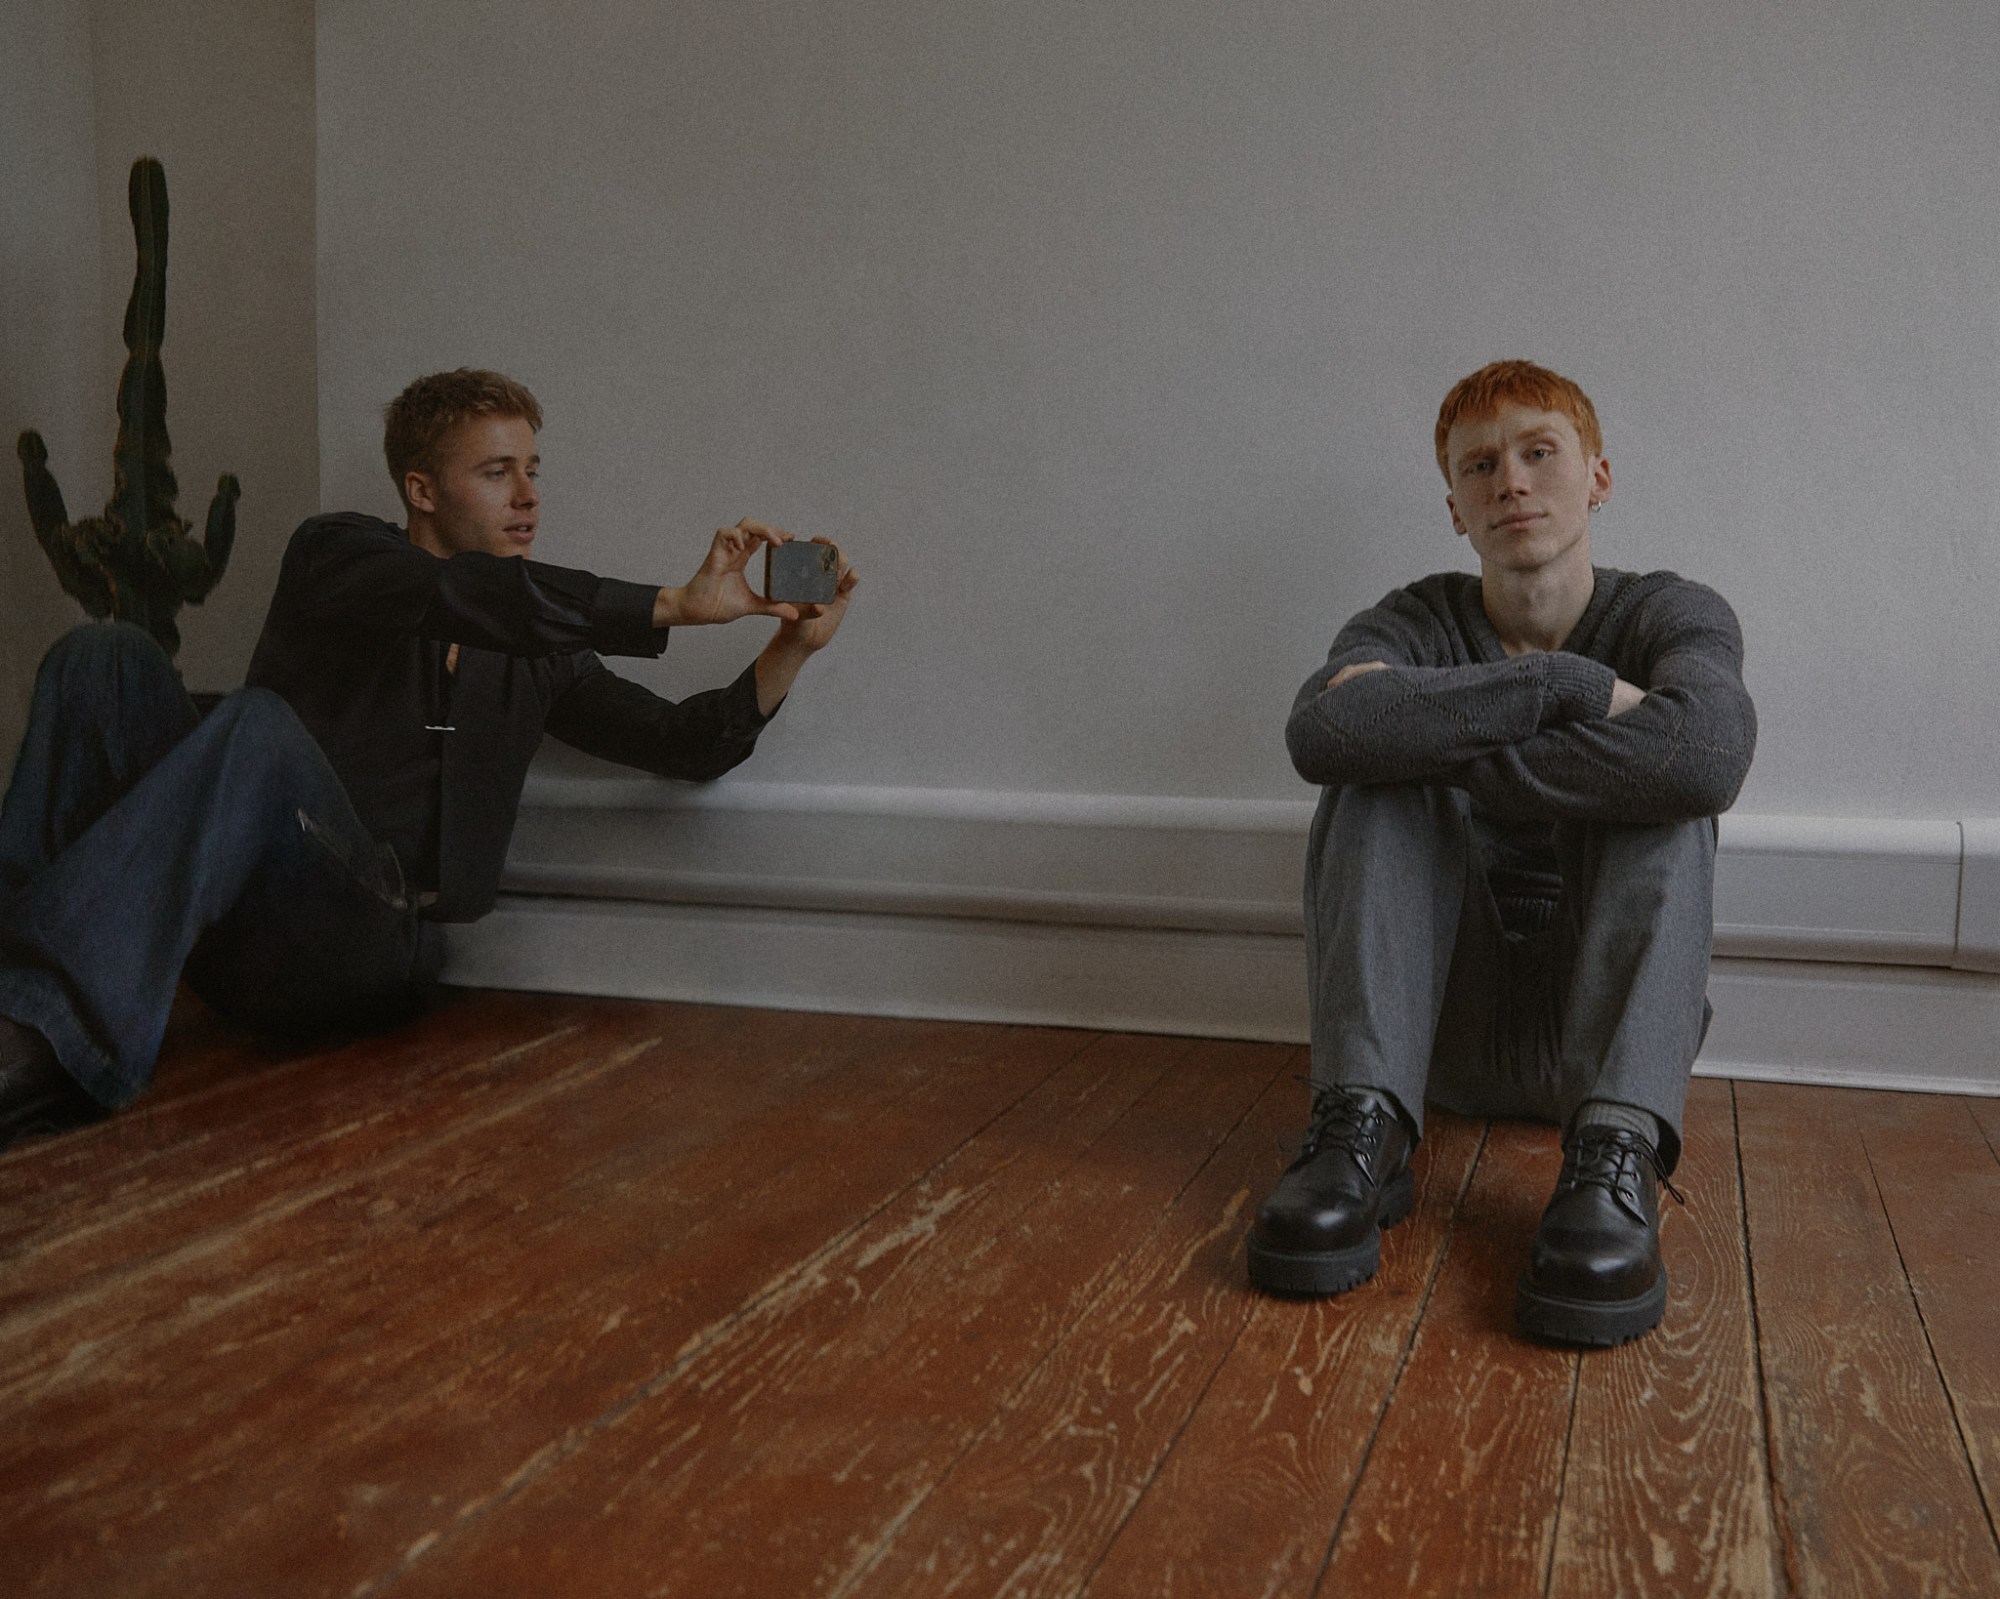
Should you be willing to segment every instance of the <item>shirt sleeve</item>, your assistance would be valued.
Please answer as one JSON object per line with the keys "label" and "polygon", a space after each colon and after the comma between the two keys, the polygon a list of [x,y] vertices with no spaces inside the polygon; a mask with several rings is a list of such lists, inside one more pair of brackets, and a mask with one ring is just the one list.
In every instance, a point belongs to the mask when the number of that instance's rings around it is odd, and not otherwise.
{"label": "shirt sleeve", "polygon": [[1718,815],[1733,803],[1749,770],[1756,739],[1756,712],[1741,676],[1743,648],[1738,620],[1722,596],[1700,584],[1681,581],[1648,598],[1634,618],[1620,670],[1646,693],[1641,703],[1617,717],[1602,716],[1554,725],[1510,746],[1466,761],[1445,779],[1499,816],[1521,819],[1575,819],[1654,824]]}
{"label": "shirt sleeve", "polygon": [[[1496,663],[1455,664],[1442,625],[1405,591],[1397,591],[1348,622],[1336,637],[1325,664],[1307,679],[1296,698],[1286,728],[1287,747],[1300,776],[1323,785],[1445,781],[1476,759],[1514,747],[1546,730],[1608,711],[1615,672],[1603,664],[1566,652],[1531,653]],[[1343,666],[1382,660],[1385,669],[1356,675],[1334,689],[1327,686]]]}
{"label": "shirt sleeve", "polygon": [[286,584],[301,620],[369,632],[412,634],[516,656],[540,656],[581,649],[614,655],[654,657],[664,649],[668,631],[651,626],[657,588],[527,559],[470,551],[442,559],[410,543],[403,531],[369,516],[326,516],[307,523],[288,550]]}
{"label": "shirt sleeve", "polygon": [[546,724],[549,734],[589,754],[657,775],[704,782],[722,776],[749,756],[768,719],[758,711],[754,667],[747,668],[726,687],[701,692],[679,701],[669,700],[608,670],[593,654],[580,657],[573,682],[555,699]]}

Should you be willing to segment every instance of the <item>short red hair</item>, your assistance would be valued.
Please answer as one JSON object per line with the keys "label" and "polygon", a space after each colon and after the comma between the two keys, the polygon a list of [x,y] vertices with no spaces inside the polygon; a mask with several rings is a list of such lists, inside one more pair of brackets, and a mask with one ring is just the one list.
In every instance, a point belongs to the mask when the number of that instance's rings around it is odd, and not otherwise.
{"label": "short red hair", "polygon": [[1441,406],[1435,429],[1435,448],[1438,467],[1450,483],[1446,447],[1449,430],[1463,420],[1484,421],[1510,403],[1563,415],[1572,421],[1587,455],[1600,456],[1603,452],[1602,432],[1594,406],[1581,387],[1571,379],[1525,360],[1506,360],[1488,364],[1454,384]]}

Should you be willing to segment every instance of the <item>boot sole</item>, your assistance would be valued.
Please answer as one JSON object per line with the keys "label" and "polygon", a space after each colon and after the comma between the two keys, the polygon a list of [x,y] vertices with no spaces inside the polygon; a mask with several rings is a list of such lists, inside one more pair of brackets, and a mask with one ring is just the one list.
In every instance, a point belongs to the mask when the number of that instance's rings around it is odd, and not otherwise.
{"label": "boot sole", "polygon": [[1535,1288],[1525,1275],[1518,1284],[1515,1311],[1517,1323],[1531,1336],[1550,1342],[1606,1348],[1626,1343],[1652,1330],[1661,1322],[1669,1290],[1664,1265],[1654,1285],[1641,1295],[1621,1301],[1586,1301],[1550,1294]]}
{"label": "boot sole", "polygon": [[1379,1268],[1381,1231],[1405,1220],[1413,1206],[1413,1174],[1406,1167],[1386,1188],[1377,1222],[1360,1241],[1344,1249],[1319,1252],[1286,1252],[1263,1246],[1254,1237],[1248,1240],[1248,1267],[1252,1284],[1265,1292],[1290,1296],[1323,1297],[1344,1292],[1369,1280]]}

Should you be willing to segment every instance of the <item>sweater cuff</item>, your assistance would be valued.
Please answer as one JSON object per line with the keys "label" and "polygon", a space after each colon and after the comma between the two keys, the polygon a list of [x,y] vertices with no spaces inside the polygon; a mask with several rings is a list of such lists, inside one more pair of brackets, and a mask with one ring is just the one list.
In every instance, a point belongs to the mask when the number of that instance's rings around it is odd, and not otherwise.
{"label": "sweater cuff", "polygon": [[1544,692],[1542,726],[1602,717],[1608,714],[1617,674],[1610,666],[1567,651],[1553,651],[1538,658],[1544,663]]}
{"label": "sweater cuff", "polygon": [[758,693],[754,662],[724,689],[722,699],[726,736],[738,739],[754,739],[777,713],[784,701],[774,706],[770,716],[763,715],[758,708]]}
{"label": "sweater cuff", "polygon": [[600,654],[630,657],[657,658],[666,648],[669,629],[653,627],[652,619],[659,586],[601,577],[592,611],[590,647]]}

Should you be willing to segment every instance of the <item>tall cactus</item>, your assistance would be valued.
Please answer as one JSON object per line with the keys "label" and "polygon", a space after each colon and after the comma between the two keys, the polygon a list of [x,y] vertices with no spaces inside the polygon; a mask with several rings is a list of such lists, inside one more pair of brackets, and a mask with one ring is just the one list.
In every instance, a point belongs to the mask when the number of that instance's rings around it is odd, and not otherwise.
{"label": "tall cactus", "polygon": [[175,513],[177,490],[165,417],[166,394],[161,352],[165,323],[168,204],[164,167],[154,158],[140,158],[131,168],[128,196],[138,256],[122,334],[128,353],[118,388],[119,429],[114,449],[115,486],[102,516],[70,524],[61,491],[47,464],[47,448],[37,431],[23,431],[17,445],[33,529],[61,584],[94,617],[110,617],[144,626],[172,657],[181,642],[174,616],[184,603],[201,603],[223,575],[233,543],[239,484],[233,474],[220,476],[200,543],[190,537],[190,524]]}

